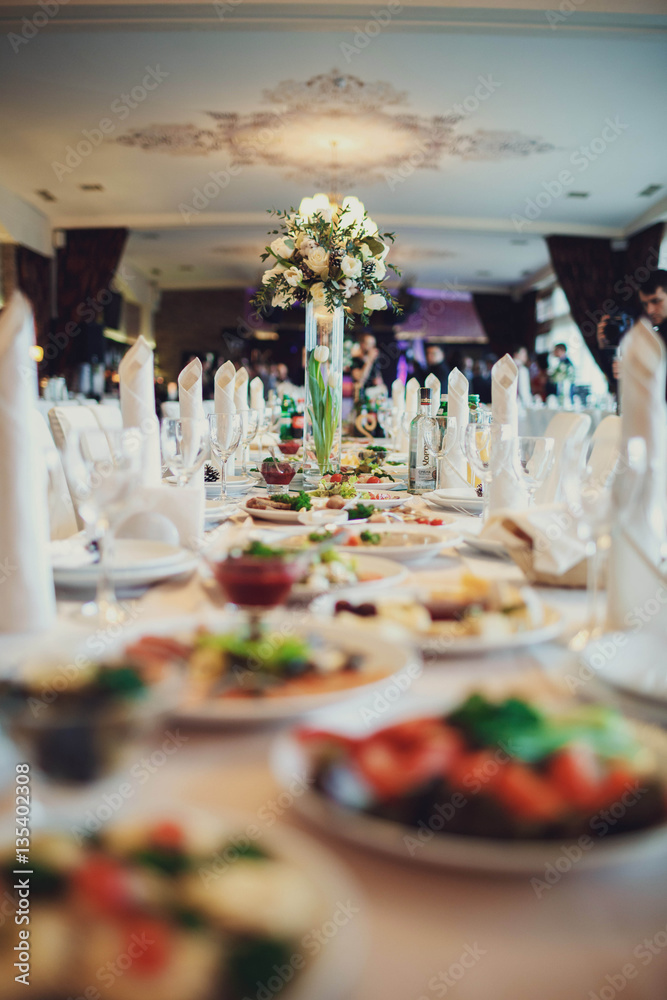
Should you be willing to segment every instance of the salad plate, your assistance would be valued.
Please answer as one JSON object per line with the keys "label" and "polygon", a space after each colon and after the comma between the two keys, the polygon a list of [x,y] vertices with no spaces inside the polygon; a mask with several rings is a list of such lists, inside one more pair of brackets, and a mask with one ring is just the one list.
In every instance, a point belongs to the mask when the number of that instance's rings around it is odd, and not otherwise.
{"label": "salad plate", "polygon": [[[202,781],[172,796],[150,790],[125,803],[121,813],[98,827],[94,840],[86,838],[87,827],[76,814],[33,818],[31,853],[50,891],[31,895],[30,983],[43,996],[58,988],[62,996],[83,996],[91,983],[115,980],[113,997],[159,997],[163,1000],[237,1000],[257,994],[257,983],[275,982],[273,965],[290,970],[290,979],[278,979],[283,1000],[343,1000],[353,990],[361,971],[367,938],[362,891],[338,860],[306,834],[283,825],[270,829],[255,817],[211,803],[211,787],[202,806]],[[13,857],[14,830],[5,822],[0,829],[1,890],[10,893],[8,857]],[[335,917],[336,931],[322,948],[307,947],[313,931]],[[130,957],[120,977],[101,972],[124,956]],[[17,972],[9,964],[17,954],[8,950],[2,961],[8,978]],[[93,811],[98,803],[99,791],[86,799]],[[343,907],[352,906],[353,920]]]}
{"label": "salad plate", "polygon": [[[231,646],[224,637],[236,637],[239,630],[238,614],[219,612],[144,625],[128,631],[108,652],[147,665],[178,661],[185,669],[185,691],[179,707],[174,710],[173,717],[188,723],[214,724],[251,723],[295,718],[341,701],[362,702],[398,672],[419,669],[420,660],[412,645],[394,638],[381,640],[369,649],[364,630],[352,627],[343,633],[335,624],[308,617],[288,615],[283,611],[282,615],[267,613],[265,620],[264,652],[257,643],[247,652],[252,661],[252,681],[257,681],[257,657],[266,659],[270,684],[259,693],[255,686],[251,691],[239,674],[244,649],[235,638]],[[278,672],[283,659],[298,646],[298,655],[312,655],[322,667],[297,675]],[[225,687],[219,683],[226,669],[230,683]]]}
{"label": "salad plate", "polygon": [[324,542],[330,542],[339,552],[376,555],[401,563],[419,562],[436,557],[444,547],[455,545],[460,541],[460,535],[456,532],[424,528],[411,524],[401,525],[371,523],[361,528],[351,527],[347,531],[343,523],[339,532],[331,533],[315,530],[309,534],[302,534],[286,539],[284,544],[294,544],[305,547],[313,547]]}
{"label": "salad plate", "polygon": [[[141,586],[163,579],[193,571],[198,563],[198,556],[191,551],[159,541],[121,538],[115,540],[109,575],[116,586]],[[100,572],[99,562],[93,556],[80,564],[69,558],[59,562],[57,558],[52,562],[54,581],[57,586],[74,588],[95,586]],[[82,557],[90,556],[81,547]]]}
{"label": "salad plate", "polygon": [[434,490],[423,496],[424,500],[430,505],[443,510],[463,511],[473,514],[481,514],[483,509],[483,498],[475,496],[472,487],[470,491],[455,489]]}
{"label": "salad plate", "polygon": [[[368,723],[334,708],[317,716],[317,729],[301,728],[279,737],[271,753],[271,767],[281,785],[298,775],[310,788],[294,805],[313,824],[358,846],[408,862],[470,871],[539,877],[565,859],[571,878],[581,871],[667,855],[667,816],[664,795],[667,788],[667,735],[655,727],[637,726],[599,706],[569,706],[561,715],[551,715],[531,703],[513,699],[496,705],[477,693],[461,705],[434,705],[432,700],[409,695],[383,713],[381,725],[369,733]],[[639,781],[647,793],[619,810],[613,805]],[[586,781],[588,754],[596,758],[596,779]],[[643,803],[634,814],[631,805]]]}

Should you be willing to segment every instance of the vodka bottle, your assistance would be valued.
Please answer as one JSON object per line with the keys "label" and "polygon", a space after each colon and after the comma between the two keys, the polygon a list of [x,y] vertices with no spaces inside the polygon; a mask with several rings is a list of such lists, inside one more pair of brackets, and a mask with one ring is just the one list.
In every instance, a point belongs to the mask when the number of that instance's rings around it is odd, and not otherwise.
{"label": "vodka bottle", "polygon": [[423,388],[420,393],[420,410],[412,421],[410,427],[409,450],[408,492],[414,494],[426,493],[436,488],[436,479],[437,471],[436,458],[431,451],[425,438],[425,427],[430,423],[434,425],[435,421],[431,414],[431,389]]}

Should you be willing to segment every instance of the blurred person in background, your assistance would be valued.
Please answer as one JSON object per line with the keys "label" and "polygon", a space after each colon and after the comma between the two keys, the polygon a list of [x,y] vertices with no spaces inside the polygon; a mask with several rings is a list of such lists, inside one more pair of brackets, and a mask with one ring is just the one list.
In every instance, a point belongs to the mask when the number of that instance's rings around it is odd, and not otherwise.
{"label": "blurred person in background", "polygon": [[379,352],[376,339],[371,333],[362,333],[359,338],[356,347],[352,350],[351,374],[355,387],[357,396],[361,390],[373,386],[381,386],[385,385],[381,372],[379,362]]}
{"label": "blurred person in background", "polygon": [[491,377],[490,368],[486,360],[480,359],[474,363],[473,370],[473,376],[470,388],[472,393],[479,395],[480,402],[487,405],[491,403],[491,386],[492,382]]}
{"label": "blurred person in background", "polygon": [[[645,280],[636,282],[639,301],[644,314],[648,319],[654,330],[667,346],[667,270],[659,269],[652,272]],[[610,325],[610,315],[604,315],[597,326],[597,338],[598,346],[603,353],[601,367],[608,379],[611,391],[615,391],[620,369],[619,362],[615,355],[622,335],[627,331],[631,317],[622,312],[615,319],[625,316],[626,323],[621,326],[617,323]]]}
{"label": "blurred person in background", "polygon": [[446,387],[450,371],[442,347],[436,344],[426,344],[425,351],[426,366],[421,369],[418,377],[422,386],[429,375],[433,375],[438,378],[442,386]]}
{"label": "blurred person in background", "polygon": [[511,353],[518,370],[518,398],[520,403],[525,407],[531,406],[532,402],[531,381],[529,367],[529,355],[526,346],[519,346]]}

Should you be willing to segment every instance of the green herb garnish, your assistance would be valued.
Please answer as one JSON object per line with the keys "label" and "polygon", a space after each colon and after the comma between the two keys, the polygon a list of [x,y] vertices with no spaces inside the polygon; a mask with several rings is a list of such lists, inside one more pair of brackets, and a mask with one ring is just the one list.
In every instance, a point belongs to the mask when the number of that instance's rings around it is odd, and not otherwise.
{"label": "green herb garnish", "polygon": [[375,512],[375,508],[371,505],[367,505],[359,503],[353,507],[348,509],[348,520],[359,519],[365,519],[370,517]]}
{"label": "green herb garnish", "polygon": [[381,535],[373,532],[369,530],[366,530],[360,533],[360,540],[366,544],[377,545],[381,544]]}
{"label": "green herb garnish", "polygon": [[262,558],[282,558],[285,554],[285,550],[276,547],[267,545],[260,541],[256,540],[251,542],[243,551],[243,555]]}

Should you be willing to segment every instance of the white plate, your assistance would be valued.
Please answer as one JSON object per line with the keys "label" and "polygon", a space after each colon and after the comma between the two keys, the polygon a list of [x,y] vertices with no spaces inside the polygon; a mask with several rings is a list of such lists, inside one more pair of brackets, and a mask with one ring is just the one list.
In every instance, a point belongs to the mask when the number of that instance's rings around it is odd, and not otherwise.
{"label": "white plate", "polygon": [[356,489],[362,491],[368,490],[369,491],[385,492],[394,491],[403,491],[407,489],[406,481],[382,481],[379,483],[372,483],[370,484],[359,482],[358,481],[354,484]]}
{"label": "white plate", "polygon": [[[398,507],[406,503],[406,497],[393,497],[380,500],[364,499],[360,493],[355,499],[346,502],[345,509],[356,505],[360,503],[367,506],[372,506],[378,509],[390,509]],[[386,492],[383,490],[372,490],[370,489],[366,492]]]}
{"label": "white plate", "polygon": [[[306,961],[291,981],[279,991],[280,1000],[346,1000],[354,991],[362,970],[368,941],[367,904],[362,889],[333,853],[322,846],[310,835],[285,824],[272,825],[274,817],[268,820],[221,805],[211,793],[211,783],[216,784],[215,771],[200,768],[186,781],[175,780],[174,792],[167,797],[164,792],[147,786],[137,798],[124,802],[122,812],[104,824],[104,828],[132,829],[162,820],[187,827],[195,843],[211,844],[209,857],[213,866],[219,856],[216,852],[226,842],[241,843],[254,838],[247,832],[252,830],[259,846],[267,855],[292,867],[305,878],[313,894],[313,930],[324,927],[326,948],[303,947],[311,933],[296,935],[295,952]],[[79,814],[64,814],[32,822],[41,833],[51,830],[61,835],[75,829],[73,822],[80,824],[83,811]],[[134,996],[140,989],[147,998],[157,996],[149,976],[128,987]],[[0,832],[0,842],[5,850],[14,840],[14,829],[5,821]],[[94,811],[99,803],[99,792],[88,796],[86,804]],[[292,782],[290,796],[296,799],[302,790]],[[198,993],[206,1000],[219,995],[214,986],[212,992]],[[335,933],[327,934],[330,922],[336,914]],[[104,958],[115,959],[118,953],[110,950]],[[275,995],[267,989],[265,996]]]}
{"label": "white plate", "polygon": [[443,491],[431,491],[421,496],[423,500],[439,509],[457,511],[464,511],[468,513],[477,514],[482,512],[483,508],[483,499],[479,497],[472,497],[466,493],[457,494],[449,491],[447,496],[443,495]]}
{"label": "white plate", "polygon": [[[409,848],[418,838],[418,829],[349,809],[336,804],[312,788],[305,752],[292,734],[287,733],[278,738],[272,749],[270,762],[278,781],[284,785],[298,777],[309,782],[309,790],[293,803],[298,812],[329,834],[333,833],[354,844],[407,862],[427,864],[442,868],[525,876],[534,874],[543,877],[548,865],[554,866],[563,856],[564,841],[506,841],[437,833],[411,852]],[[600,840],[574,864],[570,864],[570,876],[585,870],[621,864],[627,861],[642,860],[667,854],[667,821],[656,827]],[[321,713],[317,721],[318,728],[354,735],[368,735],[368,724],[356,725],[356,733],[352,726],[358,722],[350,713],[332,710]],[[420,700],[407,695],[399,708],[389,709],[378,728],[384,728],[401,719],[438,714],[431,701],[416,708]],[[658,755],[662,774],[667,777],[667,735],[657,729],[643,726],[637,733]],[[406,836],[411,838],[408,846],[405,841]]]}
{"label": "white plate", "polygon": [[[419,672],[421,660],[413,647],[396,639],[380,638],[370,648],[365,630],[353,626],[342,633],[335,623],[328,623],[310,616],[291,616],[283,609],[266,615],[267,625],[285,631],[316,634],[322,637],[332,646],[363,655],[370,668],[382,672],[384,676],[361,685],[328,692],[279,697],[233,698],[218,697],[196,702],[185,697],[185,703],[174,714],[174,718],[190,723],[253,723],[283,719],[293,719],[342,701],[361,704],[379,688],[385,687],[396,673]],[[126,630],[120,640],[109,647],[107,655],[121,654],[126,647],[141,637],[149,635],[183,637],[194,633],[201,624],[212,630],[230,631],[239,626],[239,612],[229,613],[219,611],[197,616],[193,615],[169,621],[163,620]]]}
{"label": "white plate", "polygon": [[[431,657],[450,658],[510,650],[551,641],[562,633],[565,623],[559,612],[550,606],[543,605],[545,621],[542,625],[534,629],[492,638],[471,636],[454,639],[448,636],[411,631],[412,640],[424,655]],[[358,585],[339,592],[328,593],[318,596],[311,605],[311,612],[329,617],[334,615],[336,601],[343,598],[351,603],[372,601],[372,596],[367,589],[361,589]],[[386,621],[376,622],[373,629],[374,619],[370,617],[361,620],[367,627],[379,632],[384,626]],[[401,591],[401,598],[410,596],[414,588],[408,587]]]}
{"label": "white plate", "polygon": [[300,511],[292,510],[279,510],[267,509],[265,510],[247,507],[246,503],[241,503],[237,509],[254,518],[271,521],[279,523],[299,523],[298,518]]}
{"label": "white plate", "polygon": [[[198,562],[198,556],[191,551],[156,541],[128,539],[117,539],[114,546],[114,555],[111,566],[111,579],[116,586],[139,586],[194,570]],[[95,585],[99,576],[100,568],[97,562],[73,568],[54,568],[53,572],[55,585],[63,587],[86,587]]]}
{"label": "white plate", "polygon": [[[351,588],[363,588],[370,587],[381,588],[398,585],[405,579],[408,571],[399,563],[382,557],[355,552],[348,557],[354,560],[358,573],[373,578],[360,581],[354,584],[342,584],[323,593],[329,594],[336,594]],[[292,598],[300,600],[310,600],[321,595],[323,592],[305,584],[296,584],[292,590]]]}
{"label": "white plate", "polygon": [[464,531],[461,533],[464,542],[472,549],[482,555],[489,556],[496,558],[511,559],[509,551],[503,543],[493,540],[482,538]]}
{"label": "white plate", "polygon": [[340,550],[354,554],[370,554],[404,563],[419,562],[436,557],[443,548],[457,545],[461,540],[461,535],[455,531],[432,528],[408,523],[404,524],[372,524],[355,530],[354,535],[366,530],[388,536],[399,535],[407,539],[401,544],[391,545],[348,547],[342,544],[338,546]]}

